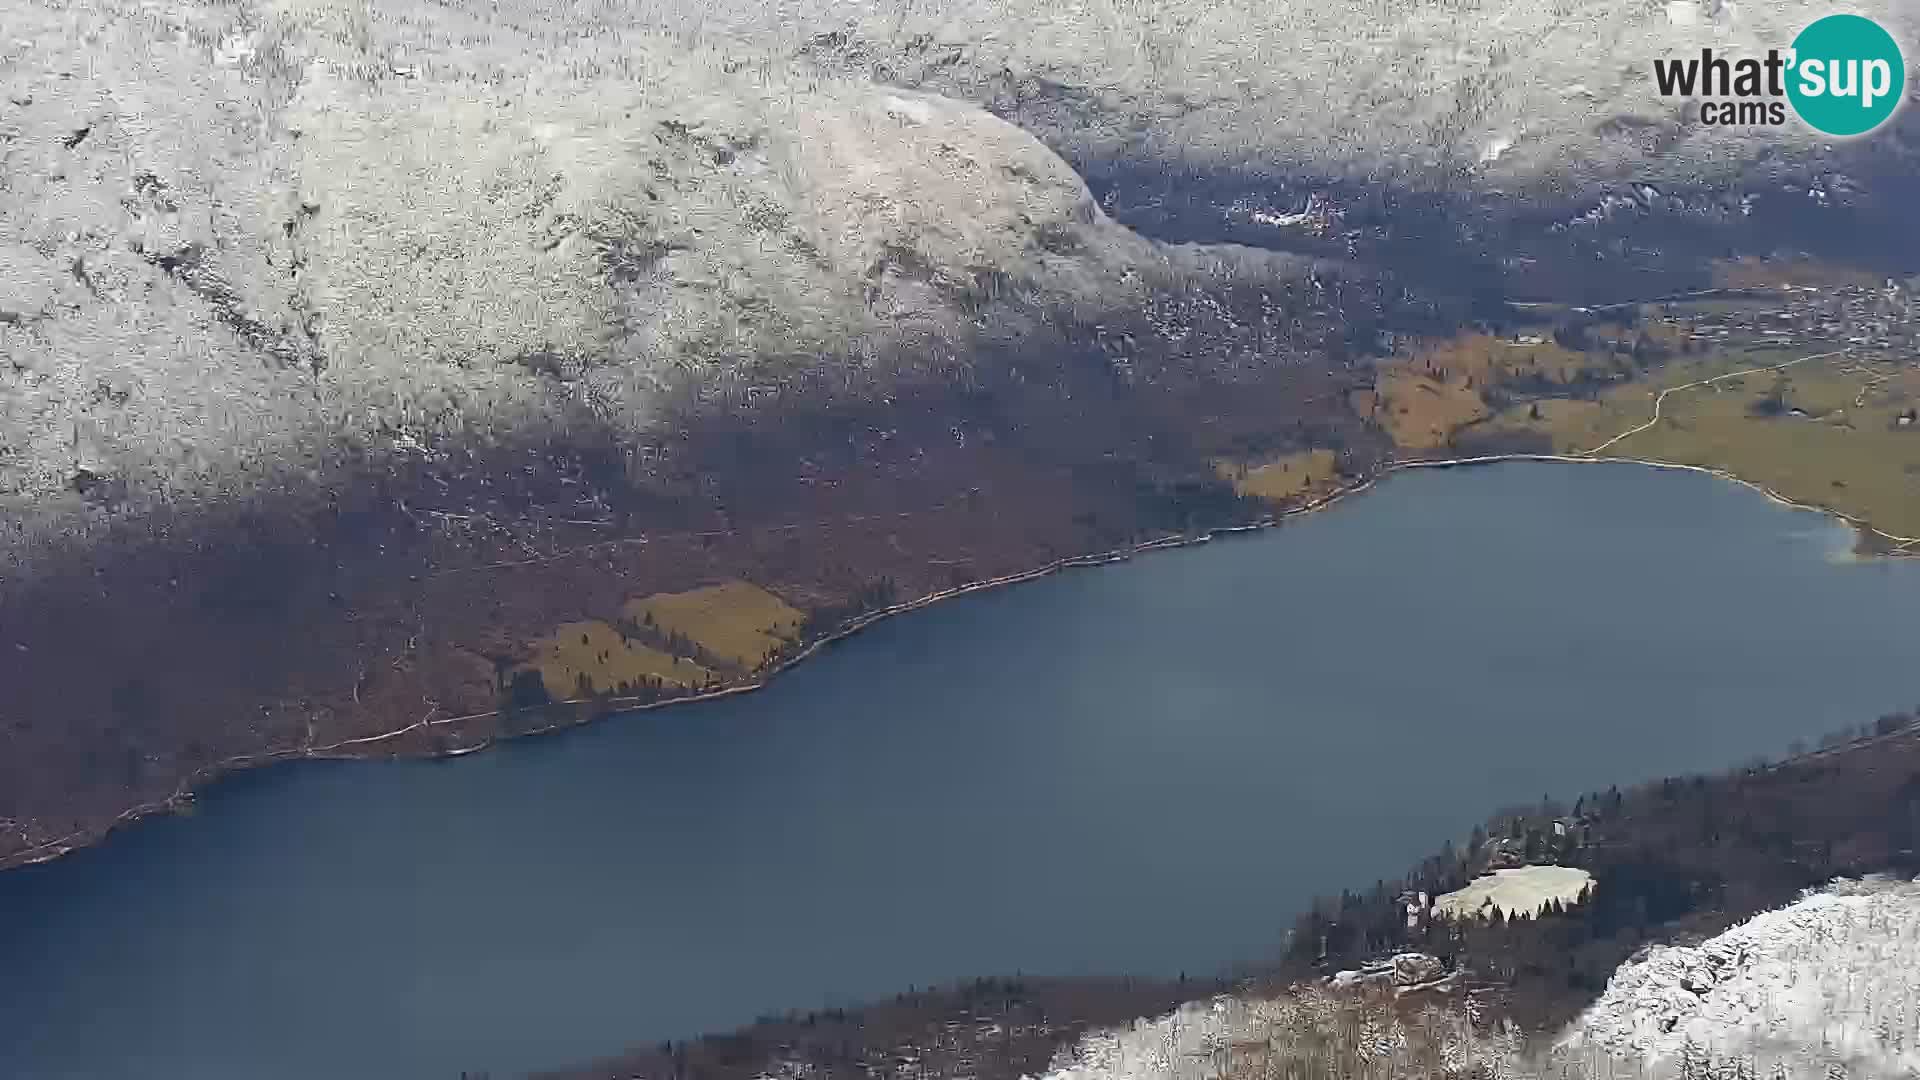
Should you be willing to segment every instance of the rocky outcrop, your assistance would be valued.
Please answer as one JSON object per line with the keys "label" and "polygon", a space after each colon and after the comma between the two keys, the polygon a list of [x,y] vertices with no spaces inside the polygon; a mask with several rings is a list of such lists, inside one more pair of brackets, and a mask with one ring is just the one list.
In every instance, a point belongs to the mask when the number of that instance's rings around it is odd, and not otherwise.
{"label": "rocky outcrop", "polygon": [[1445,966],[1439,958],[1424,953],[1411,952],[1397,954],[1391,958],[1393,985],[1405,987],[1429,982],[1442,976],[1445,972]]}
{"label": "rocky outcrop", "polygon": [[1446,976],[1446,964],[1436,956],[1421,952],[1403,952],[1368,963],[1357,969],[1340,971],[1329,978],[1328,984],[1337,989],[1350,989],[1368,985],[1391,986],[1397,991],[1424,987]]}

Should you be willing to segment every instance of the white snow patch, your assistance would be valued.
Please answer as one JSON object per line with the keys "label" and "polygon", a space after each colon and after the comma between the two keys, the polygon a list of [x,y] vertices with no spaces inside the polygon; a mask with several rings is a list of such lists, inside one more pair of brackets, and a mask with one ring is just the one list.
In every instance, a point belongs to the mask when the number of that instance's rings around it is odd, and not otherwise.
{"label": "white snow patch", "polygon": [[213,54],[214,64],[222,66],[229,66],[253,57],[256,51],[247,35],[241,34],[232,34],[223,39]]}
{"label": "white snow patch", "polygon": [[1594,879],[1583,869],[1548,865],[1539,865],[1497,870],[1474,881],[1465,887],[1437,898],[1434,906],[1435,914],[1456,919],[1491,914],[1495,908],[1508,917],[1518,915],[1533,917],[1555,900],[1571,904]]}
{"label": "white snow patch", "polygon": [[933,120],[933,111],[929,103],[923,100],[913,100],[894,95],[889,95],[884,98],[884,105],[888,115],[918,124],[924,124]]}

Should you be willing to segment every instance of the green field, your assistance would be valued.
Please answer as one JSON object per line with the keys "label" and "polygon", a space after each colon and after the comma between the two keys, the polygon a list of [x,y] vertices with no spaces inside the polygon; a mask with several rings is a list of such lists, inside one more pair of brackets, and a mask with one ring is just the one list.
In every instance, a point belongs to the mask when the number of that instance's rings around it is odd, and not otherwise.
{"label": "green field", "polygon": [[1900,421],[1920,402],[1920,364],[1861,360],[1846,356],[1803,362],[1779,370],[1737,373],[1792,361],[1808,351],[1719,354],[1672,363],[1645,377],[1612,389],[1595,400],[1546,400],[1513,406],[1475,427],[1479,433],[1532,433],[1548,435],[1556,452],[1583,455],[1652,418],[1660,391],[1715,380],[1668,394],[1654,426],[1608,445],[1601,456],[1634,458],[1719,469],[1772,490],[1793,501],[1832,509],[1899,538],[1920,537],[1920,423]]}

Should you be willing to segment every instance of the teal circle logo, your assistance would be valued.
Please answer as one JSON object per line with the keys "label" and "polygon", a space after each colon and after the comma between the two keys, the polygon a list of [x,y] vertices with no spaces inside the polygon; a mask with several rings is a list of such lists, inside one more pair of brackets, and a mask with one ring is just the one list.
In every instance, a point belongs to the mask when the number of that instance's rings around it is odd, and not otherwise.
{"label": "teal circle logo", "polygon": [[1837,138],[1867,134],[1887,121],[1898,107],[1905,93],[1906,67],[1897,42],[1882,26],[1859,15],[1841,14],[1824,17],[1807,26],[1794,41],[1787,95],[1799,116],[1818,131]]}

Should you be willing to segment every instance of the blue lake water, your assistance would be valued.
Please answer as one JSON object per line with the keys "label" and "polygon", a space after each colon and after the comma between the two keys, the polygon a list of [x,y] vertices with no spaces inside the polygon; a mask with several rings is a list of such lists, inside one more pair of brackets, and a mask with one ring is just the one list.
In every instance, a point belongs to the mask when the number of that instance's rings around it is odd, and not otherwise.
{"label": "blue lake water", "polygon": [[1845,529],[1709,477],[1622,465],[1513,465],[1395,475],[1370,494],[1273,530],[969,597],[887,623],[827,651],[759,694],[636,716],[447,762],[337,763],[270,768],[213,787],[192,816],[152,821],[58,862],[0,875],[0,1077],[48,1079],[440,1078],[565,1064],[634,1045],[981,973],[1203,972],[1264,959],[1311,896],[1397,874],[1501,805],[1744,761],[1920,701],[1920,564],[1850,561]]}

